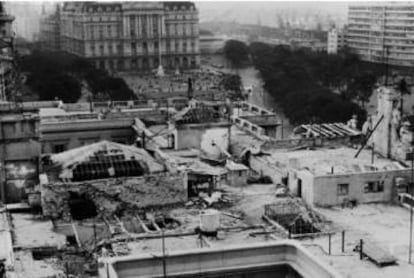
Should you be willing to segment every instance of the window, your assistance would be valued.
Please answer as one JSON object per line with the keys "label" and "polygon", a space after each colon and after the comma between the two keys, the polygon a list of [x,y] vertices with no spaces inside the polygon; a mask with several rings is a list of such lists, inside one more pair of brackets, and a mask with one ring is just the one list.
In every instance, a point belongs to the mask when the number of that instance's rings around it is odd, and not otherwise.
{"label": "window", "polygon": [[337,189],[337,195],[339,196],[348,195],[349,191],[349,184],[338,184]]}
{"label": "window", "polygon": [[65,144],[56,144],[58,145],[54,145],[53,148],[53,152],[55,153],[59,153],[64,152],[66,148]]}
{"label": "window", "polygon": [[112,30],[111,25],[108,25],[107,27],[108,37],[112,37]]}
{"label": "window", "polygon": [[372,193],[383,192],[384,190],[384,181],[375,181],[373,182],[369,182],[365,183],[364,189],[364,193]]}
{"label": "window", "polygon": [[124,65],[123,60],[118,60],[117,65],[117,69],[119,70],[123,70],[124,66],[123,68]]}
{"label": "window", "polygon": [[241,170],[238,171],[239,177],[242,177],[243,175],[243,171]]}
{"label": "window", "polygon": [[101,40],[104,36],[103,26],[99,26],[99,38],[101,38]]}

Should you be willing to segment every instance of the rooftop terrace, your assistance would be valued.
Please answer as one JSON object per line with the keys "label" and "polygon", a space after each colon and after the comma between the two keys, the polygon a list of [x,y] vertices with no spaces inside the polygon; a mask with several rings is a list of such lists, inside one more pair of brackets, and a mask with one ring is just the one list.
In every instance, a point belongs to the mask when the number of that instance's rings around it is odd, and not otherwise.
{"label": "rooftop terrace", "polygon": [[331,149],[323,148],[312,150],[297,150],[293,151],[285,150],[274,150],[266,159],[273,163],[281,168],[293,167],[299,169],[306,169],[316,176],[331,174],[347,174],[378,171],[393,170],[401,170],[407,168],[399,162],[384,158],[374,153],[374,163],[372,163],[372,151],[364,149],[357,158],[353,158],[358,150],[347,147],[341,147],[339,148]]}

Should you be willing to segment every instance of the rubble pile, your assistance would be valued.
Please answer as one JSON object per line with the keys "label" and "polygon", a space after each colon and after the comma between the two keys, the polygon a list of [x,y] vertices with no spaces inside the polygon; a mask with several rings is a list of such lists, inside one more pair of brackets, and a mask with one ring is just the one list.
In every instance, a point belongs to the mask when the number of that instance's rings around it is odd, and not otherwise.
{"label": "rubble pile", "polygon": [[204,192],[200,192],[198,197],[190,198],[190,200],[184,205],[189,208],[189,207],[201,209],[212,208],[216,209],[220,209],[232,206],[234,202],[232,198],[225,192],[219,191],[215,191],[209,197],[209,194]]}
{"label": "rubble pile", "polygon": [[74,191],[78,196],[84,196],[95,204],[99,216],[104,217],[109,217],[129,209],[135,209],[151,207],[156,207],[165,205],[184,204],[187,199],[187,191],[184,182],[184,178],[181,174],[153,175],[139,177],[120,179],[110,179],[98,180],[82,183],[64,183],[43,185],[41,189],[42,193],[42,205],[44,215],[56,219],[62,219],[68,222],[71,218],[69,204],[71,195]]}
{"label": "rubble pile", "polygon": [[304,231],[318,232],[323,230],[323,226],[326,221],[323,217],[306,204],[302,199],[298,198],[281,198],[273,203],[265,206],[265,216],[277,222],[282,226],[288,230],[292,230],[293,233],[304,233]]}

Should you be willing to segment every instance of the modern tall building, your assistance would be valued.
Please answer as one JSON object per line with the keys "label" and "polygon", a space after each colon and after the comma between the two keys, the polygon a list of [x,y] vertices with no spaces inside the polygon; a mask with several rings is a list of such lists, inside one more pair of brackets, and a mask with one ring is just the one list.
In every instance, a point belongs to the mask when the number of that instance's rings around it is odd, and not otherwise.
{"label": "modern tall building", "polygon": [[88,59],[101,69],[122,71],[135,70],[150,70],[155,69],[159,66],[160,60],[163,67],[173,69],[193,68],[199,66],[199,37],[198,12],[194,3],[190,2],[70,2],[64,3],[60,15],[61,49]]}
{"label": "modern tall building", "polygon": [[328,31],[327,40],[327,53],[330,54],[337,54],[339,50],[341,50],[345,45],[345,33],[344,29],[341,29],[333,28]]}
{"label": "modern tall building", "polygon": [[393,65],[404,66],[414,66],[414,3],[406,2],[395,2],[391,3],[381,2],[370,2],[359,5],[350,5],[348,11],[348,24],[346,42],[349,49],[360,56],[362,60],[379,63],[388,63]]}

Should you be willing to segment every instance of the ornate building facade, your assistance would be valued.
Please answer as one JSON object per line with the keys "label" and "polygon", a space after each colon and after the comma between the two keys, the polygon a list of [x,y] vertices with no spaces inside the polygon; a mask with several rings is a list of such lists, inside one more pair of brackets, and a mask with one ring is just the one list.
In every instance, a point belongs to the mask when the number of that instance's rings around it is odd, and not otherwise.
{"label": "ornate building facade", "polygon": [[193,2],[134,2],[68,2],[63,5],[60,15],[61,49],[88,59],[98,68],[113,71],[151,70],[158,68],[160,61],[164,68],[177,69],[194,68],[199,65],[199,37],[198,12]]}

